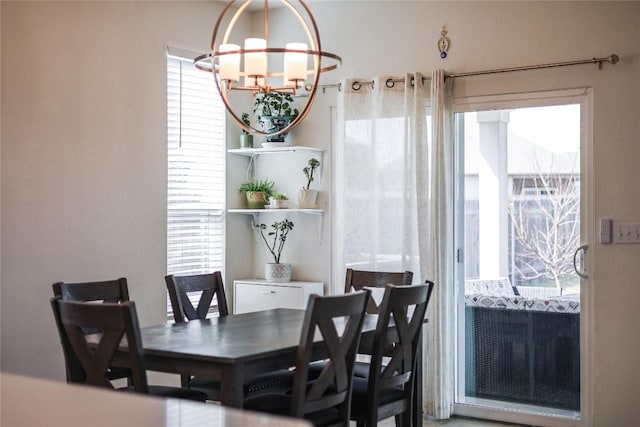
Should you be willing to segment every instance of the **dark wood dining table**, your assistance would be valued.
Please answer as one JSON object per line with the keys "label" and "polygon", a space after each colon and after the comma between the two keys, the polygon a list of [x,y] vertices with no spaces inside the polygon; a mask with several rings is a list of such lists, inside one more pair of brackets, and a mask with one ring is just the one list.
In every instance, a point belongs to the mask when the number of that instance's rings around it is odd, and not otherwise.
{"label": "dark wood dining table", "polygon": [[[223,405],[241,408],[243,404],[243,386],[245,380],[263,373],[294,366],[305,311],[293,309],[273,309],[268,310],[173,324],[166,324],[141,328],[141,338],[144,351],[144,360],[147,370],[181,374],[187,374],[219,380],[221,388],[221,401]],[[376,329],[377,315],[366,315],[363,326],[363,334],[372,334]],[[115,365],[127,366],[127,349],[124,345],[118,352],[114,361]],[[318,360],[328,356],[318,351],[313,357]],[[421,401],[417,413],[422,414]],[[322,341],[319,334],[318,341]]]}

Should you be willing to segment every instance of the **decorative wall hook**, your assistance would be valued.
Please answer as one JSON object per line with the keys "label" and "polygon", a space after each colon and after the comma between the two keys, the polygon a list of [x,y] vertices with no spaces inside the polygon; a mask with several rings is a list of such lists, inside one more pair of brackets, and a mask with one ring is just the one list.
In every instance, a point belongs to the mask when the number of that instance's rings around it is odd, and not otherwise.
{"label": "decorative wall hook", "polygon": [[442,26],[441,36],[438,40],[438,48],[440,52],[440,56],[443,60],[447,57],[447,53],[449,49],[450,45],[450,40],[447,36],[448,31],[446,30],[446,26]]}

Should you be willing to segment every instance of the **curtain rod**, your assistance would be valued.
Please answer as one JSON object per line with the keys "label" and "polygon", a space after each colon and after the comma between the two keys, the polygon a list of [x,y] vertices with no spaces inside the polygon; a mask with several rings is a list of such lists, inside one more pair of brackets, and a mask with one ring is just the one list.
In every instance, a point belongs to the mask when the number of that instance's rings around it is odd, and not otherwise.
{"label": "curtain rod", "polygon": [[[475,76],[520,71],[549,68],[588,64],[598,64],[598,68],[601,69],[604,62],[614,65],[619,62],[619,57],[616,53],[607,57],[595,58],[580,60],[542,64],[506,68],[458,73],[447,74],[445,78],[455,78]],[[322,89],[324,94],[327,88],[340,88],[340,83],[320,85],[318,87]],[[354,82],[354,89],[356,90],[363,85],[373,85],[373,80],[361,82]],[[388,87],[393,87],[393,83],[404,82],[404,78],[398,79],[388,79],[386,83]],[[310,89],[310,84],[304,87],[308,92]],[[423,82],[431,78],[423,77]]]}
{"label": "curtain rod", "polygon": [[463,73],[457,73],[447,75],[447,77],[453,78],[502,73],[509,72],[559,67],[575,65],[592,64],[598,64],[598,68],[602,70],[602,65],[605,61],[611,64],[615,64],[619,62],[619,58],[617,54],[613,54],[607,57],[595,58],[581,60],[571,61],[525,66],[507,68],[490,70],[479,71]]}

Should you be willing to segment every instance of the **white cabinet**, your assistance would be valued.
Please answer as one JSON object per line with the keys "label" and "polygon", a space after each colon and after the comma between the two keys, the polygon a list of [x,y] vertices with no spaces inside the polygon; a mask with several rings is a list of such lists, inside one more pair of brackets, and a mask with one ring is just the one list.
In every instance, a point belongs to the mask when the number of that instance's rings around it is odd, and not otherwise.
{"label": "white cabinet", "polygon": [[250,312],[275,308],[285,308],[306,309],[308,299],[311,294],[324,295],[324,287],[322,282],[308,282],[294,281],[283,283],[268,282],[263,279],[234,280],[234,314]]}

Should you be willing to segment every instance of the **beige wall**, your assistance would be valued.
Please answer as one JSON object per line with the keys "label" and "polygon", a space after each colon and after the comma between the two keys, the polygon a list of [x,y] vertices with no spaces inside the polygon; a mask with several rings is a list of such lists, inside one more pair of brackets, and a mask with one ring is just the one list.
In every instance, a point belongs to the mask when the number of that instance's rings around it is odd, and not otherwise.
{"label": "beige wall", "polygon": [[[73,281],[127,276],[144,325],[162,320],[164,308],[166,139],[165,122],[165,45],[207,51],[212,26],[221,5],[202,2],[1,2],[2,81],[1,270],[2,370],[63,379],[62,358],[48,303],[52,281]],[[595,65],[469,78],[454,80],[456,96],[562,89],[583,86],[593,87],[592,218],[608,217],[618,221],[640,221],[640,130],[638,118],[640,107],[640,2],[381,2],[326,1],[311,3],[322,34],[323,49],[342,55],[343,67],[322,79],[331,84],[343,77],[362,77],[418,71],[429,75],[434,66],[457,72],[580,59],[619,53],[622,62],[599,71]],[[590,225],[592,333],[593,422],[597,426],[632,426],[637,418],[637,388],[640,383],[640,333],[635,325],[640,273],[640,246],[602,245],[596,242],[595,220]],[[298,235],[292,234],[288,253],[299,278],[331,282],[330,201],[325,193],[327,212],[322,244],[306,232],[318,232],[310,219],[295,219]],[[329,109],[336,101],[336,92],[331,90],[319,95],[311,114],[292,136],[298,143],[326,148],[323,190],[337,183],[331,183]],[[253,272],[242,266],[243,251],[252,251],[246,218],[229,217],[227,281],[251,273],[260,274],[261,255],[254,257]],[[241,159],[229,159],[229,200],[235,200],[235,184],[243,174]],[[451,40],[449,59],[440,60],[436,46],[442,24],[447,26]],[[274,37],[281,37],[275,12],[272,23]]]}
{"label": "beige wall", "polygon": [[2,77],[2,141],[2,195],[2,249],[2,262],[8,266],[2,270],[2,316],[3,370],[63,379],[62,358],[49,304],[52,282],[98,280],[123,276],[129,279],[131,299],[136,300],[142,324],[164,321],[166,253],[166,45],[200,51],[209,50],[211,27],[220,6],[199,2],[2,2]]}

